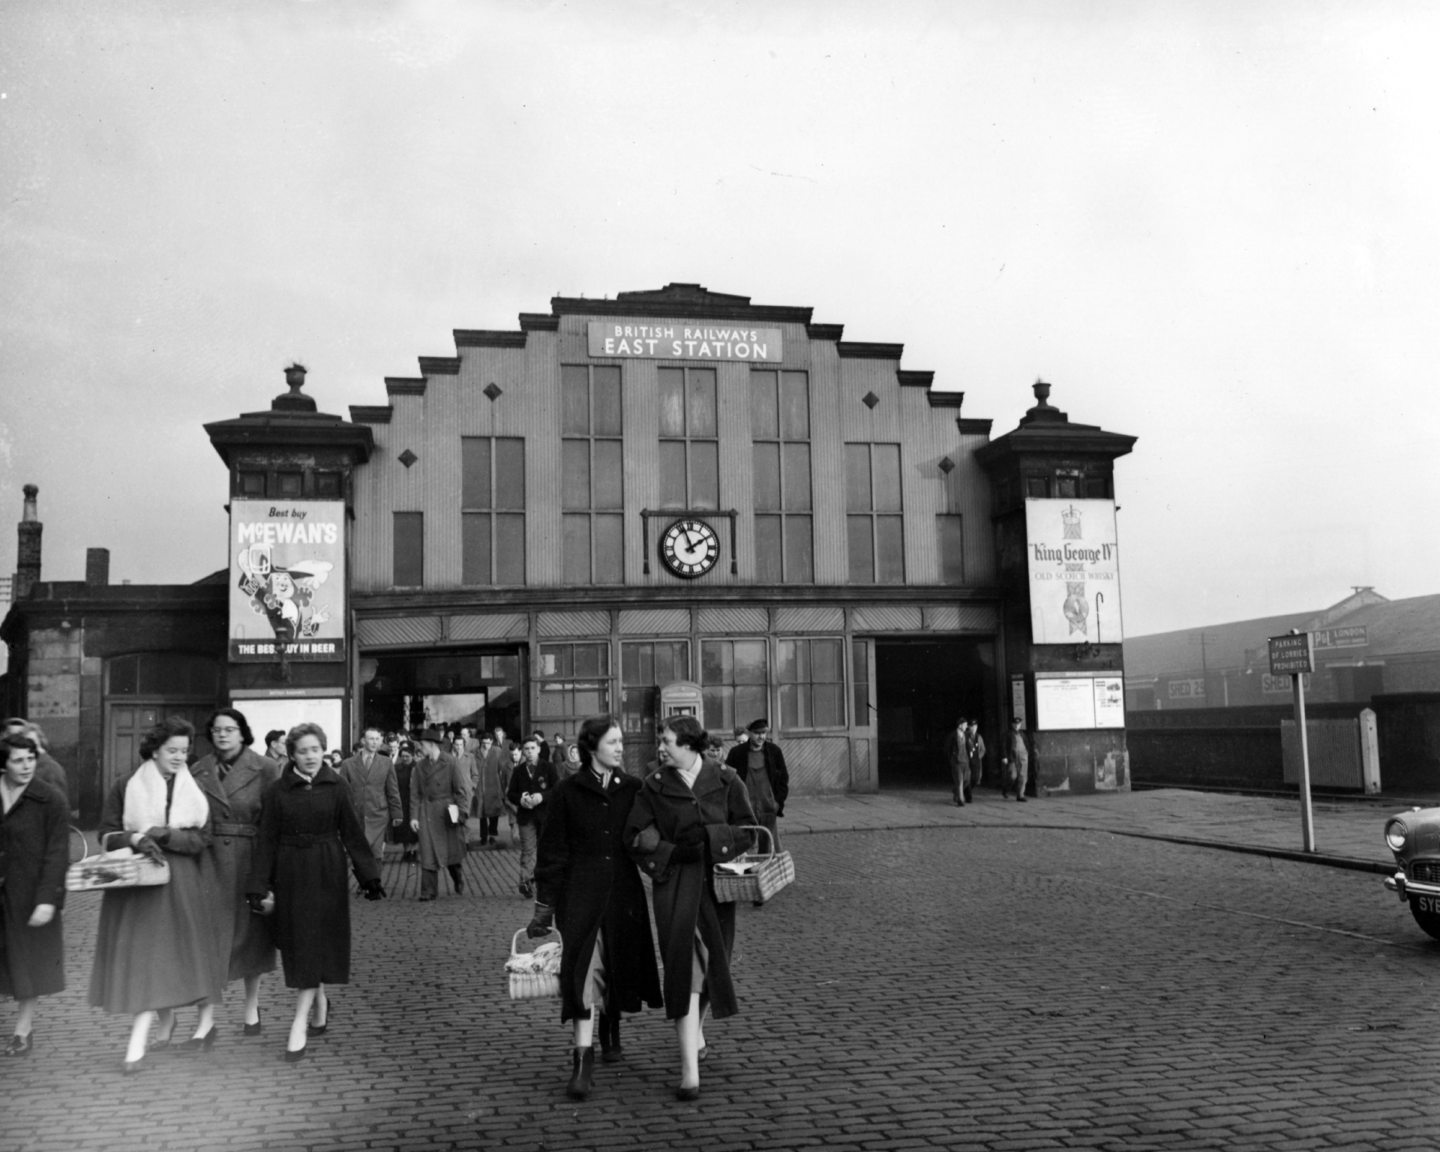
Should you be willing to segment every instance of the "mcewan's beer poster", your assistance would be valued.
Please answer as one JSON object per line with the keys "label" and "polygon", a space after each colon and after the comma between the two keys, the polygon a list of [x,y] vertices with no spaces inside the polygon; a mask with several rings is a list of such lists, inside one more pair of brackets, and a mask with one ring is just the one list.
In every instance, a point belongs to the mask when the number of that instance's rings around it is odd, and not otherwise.
{"label": "mcewan's beer poster", "polygon": [[234,661],[263,662],[284,658],[297,661],[337,661],[345,659],[344,503],[340,501],[234,500],[231,505],[229,627],[230,658]]}
{"label": "mcewan's beer poster", "polygon": [[1114,504],[1112,500],[1040,499],[1026,499],[1028,565],[1033,643],[1040,644],[1118,643],[1122,641],[1119,559]]}

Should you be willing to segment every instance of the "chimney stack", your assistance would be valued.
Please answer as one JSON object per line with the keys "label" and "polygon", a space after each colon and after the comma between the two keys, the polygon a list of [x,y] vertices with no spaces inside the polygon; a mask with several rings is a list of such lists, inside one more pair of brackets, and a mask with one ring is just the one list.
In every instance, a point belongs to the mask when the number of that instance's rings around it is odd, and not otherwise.
{"label": "chimney stack", "polygon": [[108,586],[110,554],[108,548],[88,548],[86,554],[86,574],[85,581],[88,588],[104,587]]}
{"label": "chimney stack", "polygon": [[38,487],[33,484],[26,484],[23,489],[25,499],[22,519],[18,526],[17,566],[14,581],[14,599],[18,601],[28,597],[34,585],[39,582],[41,574],[41,537],[43,526],[38,519],[37,505]]}

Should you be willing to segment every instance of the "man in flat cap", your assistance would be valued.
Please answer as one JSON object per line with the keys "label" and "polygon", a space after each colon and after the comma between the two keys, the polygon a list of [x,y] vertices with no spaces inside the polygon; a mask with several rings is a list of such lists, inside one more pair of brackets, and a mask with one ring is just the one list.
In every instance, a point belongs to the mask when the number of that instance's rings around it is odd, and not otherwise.
{"label": "man in flat cap", "polygon": [[747,729],[747,740],[736,745],[726,756],[726,764],[735,770],[746,784],[757,823],[767,828],[773,838],[775,851],[779,850],[777,819],[784,816],[784,807],[789,788],[788,770],[783,753],[769,738],[770,727],[767,719],[761,718],[751,722]]}

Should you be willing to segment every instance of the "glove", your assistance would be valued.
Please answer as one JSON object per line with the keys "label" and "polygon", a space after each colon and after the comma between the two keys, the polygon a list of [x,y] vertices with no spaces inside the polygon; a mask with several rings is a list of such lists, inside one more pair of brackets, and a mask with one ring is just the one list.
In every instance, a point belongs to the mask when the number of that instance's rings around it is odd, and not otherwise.
{"label": "glove", "polygon": [[248,894],[246,898],[251,914],[264,915],[263,896],[256,894]]}
{"label": "glove", "polygon": [[530,923],[525,930],[527,938],[534,939],[548,934],[552,929],[554,914],[554,910],[552,906],[536,901],[534,905],[534,914]]}
{"label": "glove", "polygon": [[674,842],[679,847],[687,847],[702,846],[706,844],[709,839],[704,825],[698,824],[691,824],[680,830]]}
{"label": "glove", "polygon": [[158,843],[148,835],[144,835],[135,843],[134,850],[157,864],[164,862],[164,852]]}
{"label": "glove", "polygon": [[385,898],[386,894],[384,889],[379,879],[375,879],[366,882],[363,886],[363,891],[365,899],[369,901],[376,901]]}

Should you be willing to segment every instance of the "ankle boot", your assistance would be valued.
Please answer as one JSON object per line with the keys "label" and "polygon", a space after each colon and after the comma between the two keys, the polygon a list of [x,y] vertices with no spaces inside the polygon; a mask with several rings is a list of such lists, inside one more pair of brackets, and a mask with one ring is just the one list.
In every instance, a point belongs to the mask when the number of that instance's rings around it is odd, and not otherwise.
{"label": "ankle boot", "polygon": [[566,1090],[571,1099],[582,1100],[587,1098],[590,1092],[593,1073],[594,1053],[593,1046],[573,1049],[573,1073]]}
{"label": "ankle boot", "polygon": [[620,1041],[620,1019],[618,1014],[601,1016],[599,1027],[603,1063],[615,1063],[623,1061],[624,1057],[623,1051]]}

